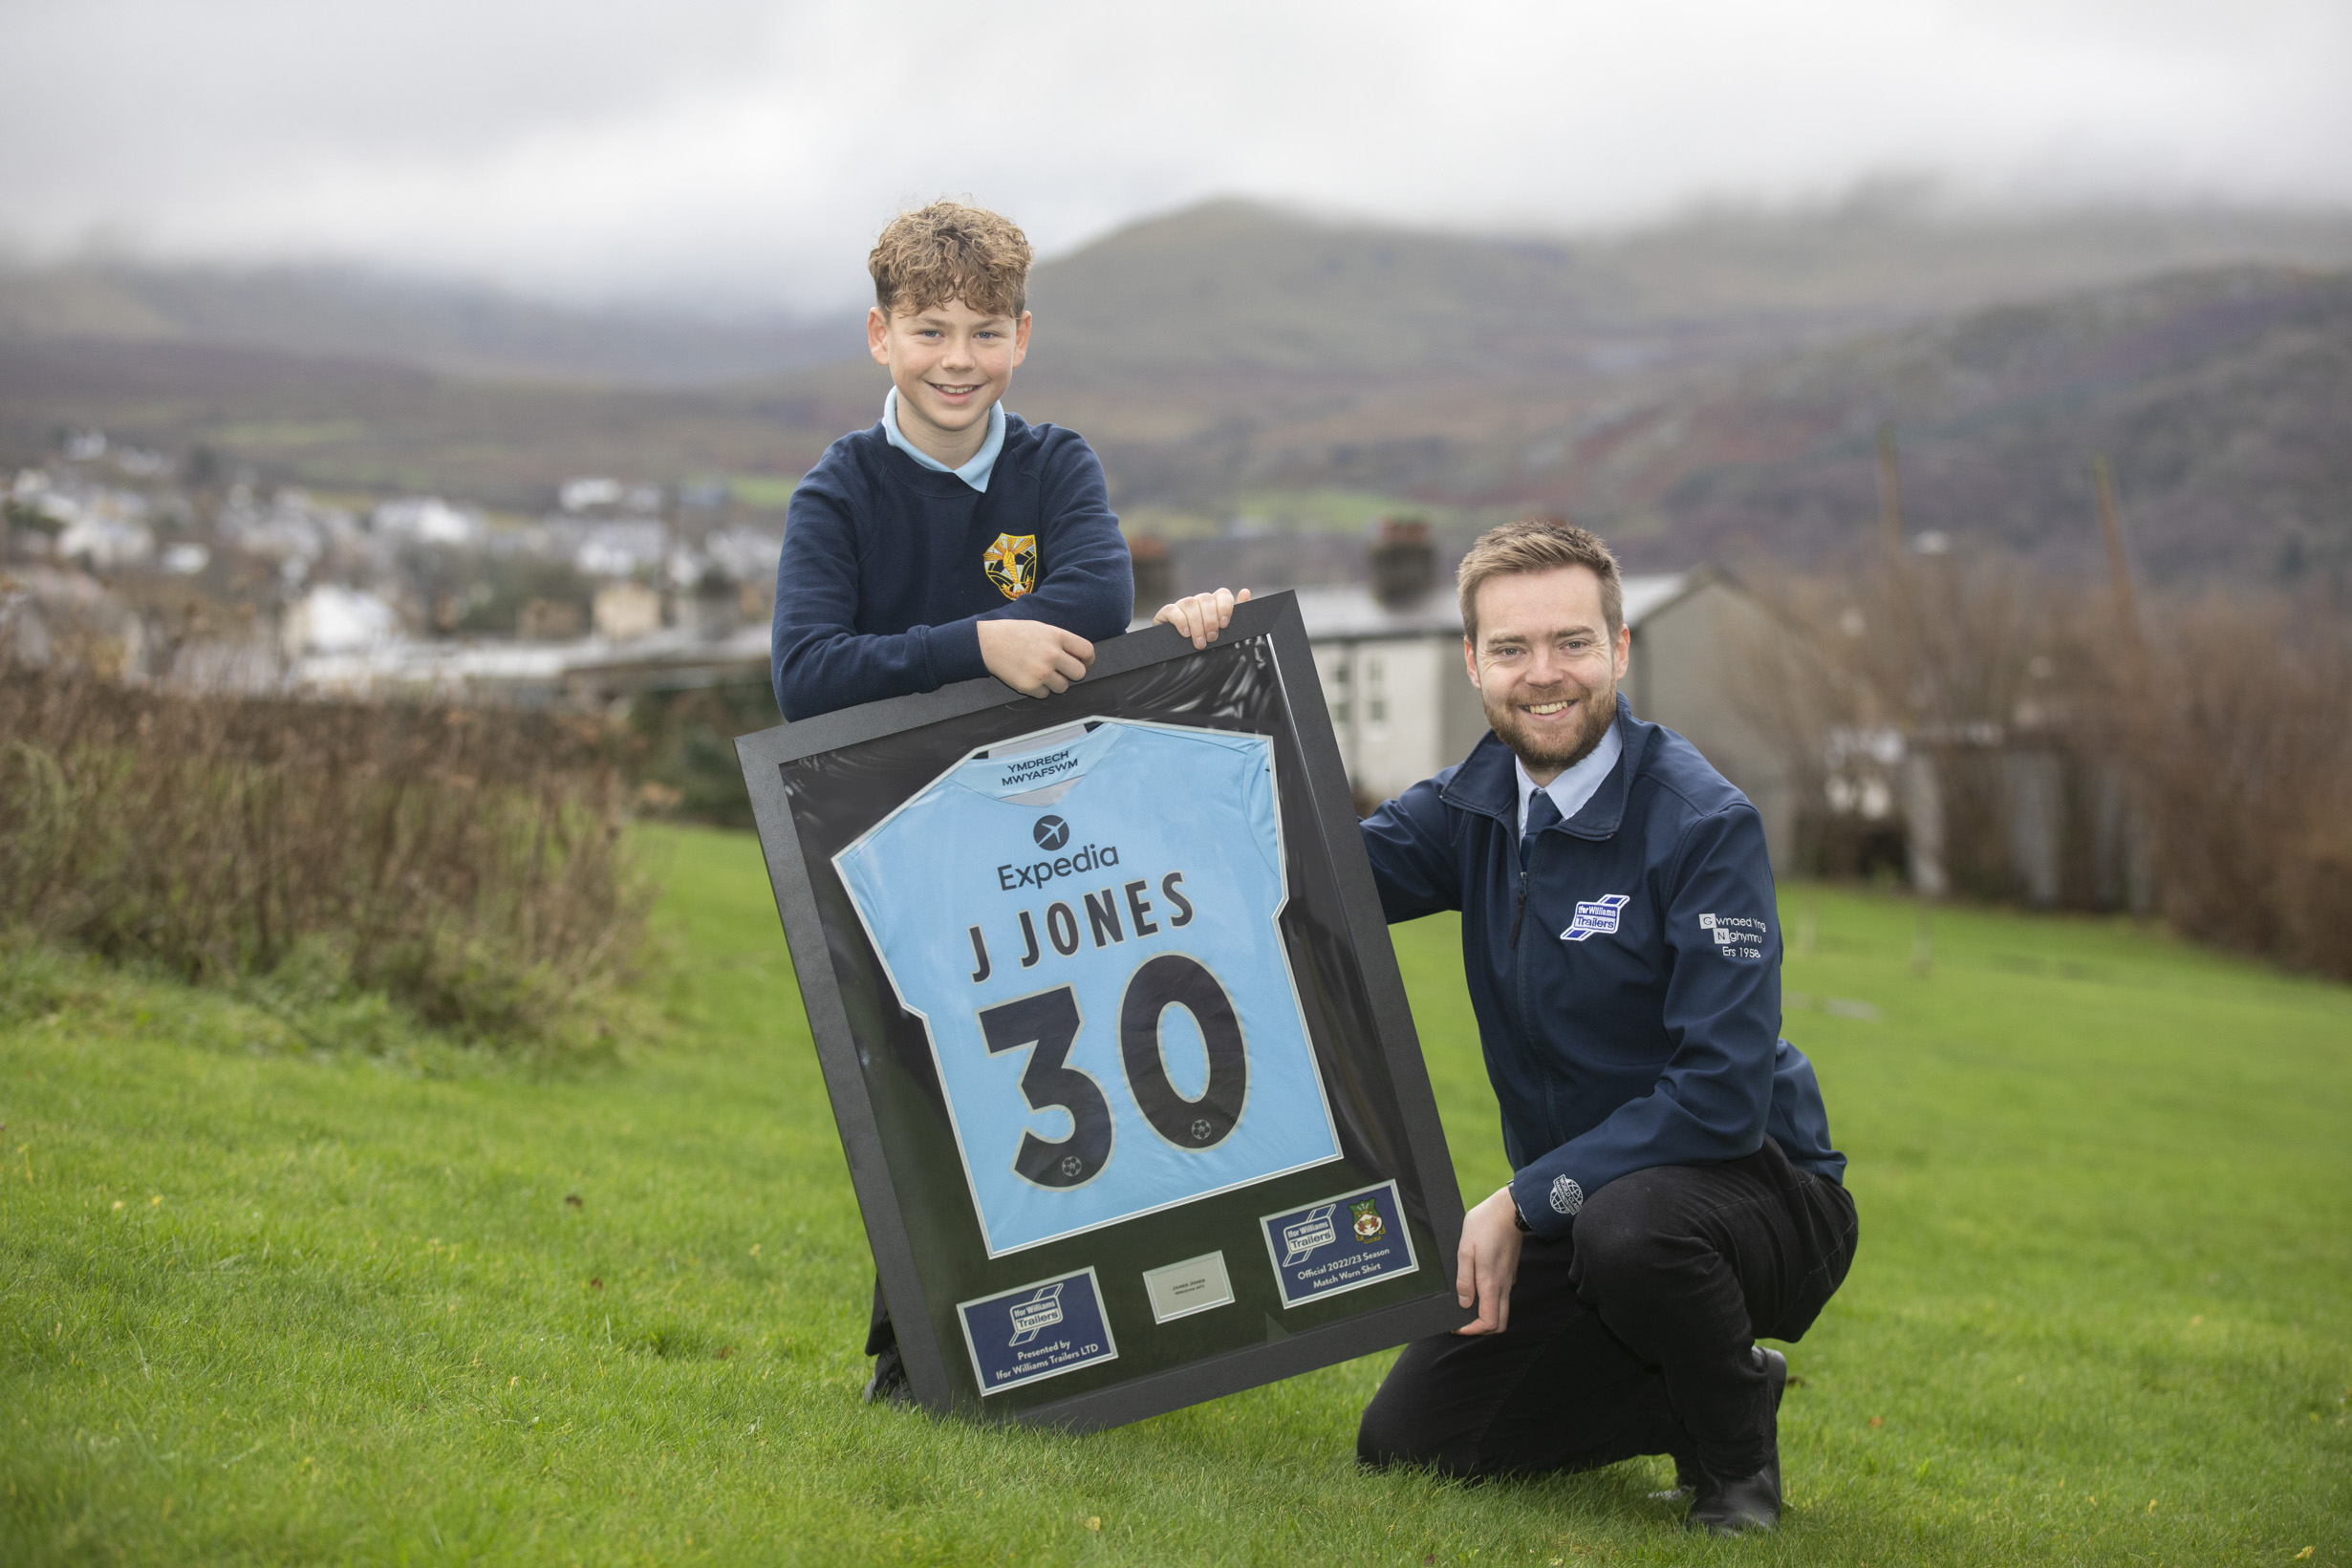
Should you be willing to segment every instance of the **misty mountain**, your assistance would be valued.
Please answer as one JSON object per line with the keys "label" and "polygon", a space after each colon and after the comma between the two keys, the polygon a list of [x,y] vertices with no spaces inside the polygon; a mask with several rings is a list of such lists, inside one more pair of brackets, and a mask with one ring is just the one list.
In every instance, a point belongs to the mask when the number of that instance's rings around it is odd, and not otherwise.
{"label": "misty mountain", "polygon": [[710,384],[769,376],[861,352],[860,312],[841,311],[814,319],[707,319],[684,311],[567,308],[521,299],[493,290],[324,267],[241,268],[89,264],[0,272],[0,344],[73,340],[99,343],[200,345],[312,357],[378,361],[471,378],[669,385]]}
{"label": "misty mountain", "polygon": [[[1605,530],[1643,568],[1766,554],[1802,563],[1875,546],[1875,431],[1890,421],[1902,438],[1910,526],[2087,565],[2097,552],[2086,464],[2103,452],[2117,469],[2136,550],[2160,576],[2276,580],[2352,567],[2352,218],[2142,213],[1964,222],[1870,203],[1805,219],[1708,218],[1608,241],[1558,242],[1415,233],[1219,202],[1128,229],[1036,269],[1037,333],[1011,406],[1082,430],[1103,454],[1117,505],[1142,526],[1213,529],[1252,497],[1341,492],[1468,524],[1519,510],[1564,510]],[[268,481],[355,492],[430,489],[530,511],[572,472],[671,483],[705,474],[798,475],[840,433],[874,421],[885,384],[846,318],[820,362],[753,379],[664,388],[643,378],[793,348],[812,327],[729,338],[708,323],[637,322],[507,303],[476,312],[458,294],[310,274],[182,275],[86,268],[0,280],[0,461],[34,462],[61,425],[91,424],[165,450],[205,441]]]}
{"label": "misty mountain", "polygon": [[[1127,227],[1035,268],[1030,296],[1040,323],[1030,376],[1055,389],[1149,388],[1167,376],[1267,387],[1506,372],[1579,379],[1653,366],[1714,362],[1983,304],[2227,262],[2352,267],[2352,216],[2212,210],[2110,210],[2007,218],[1940,214],[1922,202],[1882,192],[1819,213],[1700,215],[1618,236],[1478,235],[1327,220],[1251,203],[1217,200]],[[235,268],[106,262],[0,271],[0,340],[193,344],[407,365],[463,378],[710,386],[833,363],[858,385],[871,376],[854,307],[800,319],[711,317],[682,300],[671,310],[566,308],[476,287],[322,266]]]}
{"label": "misty mountain", "polygon": [[1715,361],[1999,301],[2025,300],[2163,272],[2243,262],[2352,268],[2352,218],[2194,210],[2097,211],[2012,218],[1947,216],[1891,195],[1806,215],[1703,214],[1618,237],[1478,236],[1318,220],[1249,203],[1218,201],[1129,227],[1034,270],[1030,300],[1040,321],[1031,370],[1061,387],[1129,385],[1171,374],[1316,381],[1509,372],[1578,378],[1647,366]]}
{"label": "misty mountain", "polygon": [[1573,510],[1674,559],[1766,554],[1804,561],[1878,547],[1877,430],[1897,432],[1908,529],[2013,549],[2059,565],[2091,566],[2101,551],[2089,465],[2094,454],[2108,458],[2120,485],[2134,554],[2153,576],[2187,586],[2216,579],[2294,582],[2319,572],[2352,586],[2352,273],[2238,268],[2173,275],[2031,304],[2004,306],[1758,365],[1664,397],[1602,410],[1521,454],[1523,494]]}
{"label": "misty mountain", "polygon": [[1209,419],[1178,438],[1097,437],[1122,506],[1198,506],[1212,494],[1365,491],[1458,515],[1563,511],[1605,532],[1637,567],[1677,567],[1704,558],[1815,562],[1878,548],[1877,437],[1882,426],[1897,432],[1909,529],[2086,568],[2100,556],[2088,465],[2095,453],[2114,464],[2141,563],[2163,579],[2291,580],[2320,569],[2352,582],[2352,273],[2235,268],[2179,274],[1969,311],[1902,329],[1762,354],[1739,365],[1577,382],[1451,378],[1369,399],[1341,413],[1312,406],[1245,421]]}
{"label": "misty mountain", "polygon": [[0,342],[0,467],[40,462],[67,427],[99,427],[122,443],[183,454],[200,443],[262,485],[295,484],[353,497],[432,492],[526,515],[552,507],[560,482],[573,475],[606,474],[636,482],[674,483],[709,475],[797,476],[813,463],[829,440],[809,403],[742,392],[469,379],[380,361],[324,357],[186,341],[127,342],[85,339]]}

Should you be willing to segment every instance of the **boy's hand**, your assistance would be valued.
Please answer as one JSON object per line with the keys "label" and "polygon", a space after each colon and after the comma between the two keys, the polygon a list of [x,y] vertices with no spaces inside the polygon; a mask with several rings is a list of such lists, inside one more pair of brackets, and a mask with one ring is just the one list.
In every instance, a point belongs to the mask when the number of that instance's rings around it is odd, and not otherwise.
{"label": "boy's hand", "polygon": [[1076,634],[1043,621],[1006,618],[979,620],[978,633],[983,662],[989,673],[1013,689],[1034,698],[1064,692],[1088,672],[1095,658],[1093,644]]}
{"label": "boy's hand", "polygon": [[1251,599],[1250,590],[1243,589],[1237,593],[1221,588],[1216,591],[1196,595],[1163,606],[1154,616],[1154,622],[1171,624],[1191,640],[1197,650],[1206,648],[1230,622],[1235,607]]}

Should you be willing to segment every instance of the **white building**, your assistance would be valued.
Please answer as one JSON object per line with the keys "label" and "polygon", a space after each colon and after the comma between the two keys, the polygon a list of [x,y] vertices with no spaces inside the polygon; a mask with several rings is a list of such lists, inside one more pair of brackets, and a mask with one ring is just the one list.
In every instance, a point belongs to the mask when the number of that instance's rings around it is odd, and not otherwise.
{"label": "white building", "polygon": [[289,659],[311,654],[356,654],[384,647],[398,639],[401,629],[395,608],[375,594],[330,583],[313,587],[289,606],[283,622],[282,642]]}
{"label": "white building", "polygon": [[400,542],[433,546],[464,546],[477,542],[485,532],[482,517],[474,508],[452,505],[436,496],[411,497],[383,502],[374,511],[371,524],[378,537]]}
{"label": "white building", "polygon": [[621,641],[646,637],[659,632],[662,626],[662,601],[656,590],[627,579],[599,586],[593,601],[592,620],[596,635],[607,640]]}

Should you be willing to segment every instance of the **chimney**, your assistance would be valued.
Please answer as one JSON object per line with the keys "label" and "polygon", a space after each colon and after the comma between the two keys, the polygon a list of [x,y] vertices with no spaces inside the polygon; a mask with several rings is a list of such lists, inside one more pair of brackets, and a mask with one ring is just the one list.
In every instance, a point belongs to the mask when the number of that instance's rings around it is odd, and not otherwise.
{"label": "chimney", "polygon": [[1429,525],[1420,519],[1391,518],[1381,520],[1370,555],[1371,589],[1376,599],[1385,607],[1395,609],[1423,597],[1436,586],[1435,553]]}
{"label": "chimney", "polygon": [[1166,540],[1156,535],[1143,535],[1130,540],[1133,586],[1133,609],[1136,619],[1149,617],[1173,599],[1175,583],[1172,560]]}

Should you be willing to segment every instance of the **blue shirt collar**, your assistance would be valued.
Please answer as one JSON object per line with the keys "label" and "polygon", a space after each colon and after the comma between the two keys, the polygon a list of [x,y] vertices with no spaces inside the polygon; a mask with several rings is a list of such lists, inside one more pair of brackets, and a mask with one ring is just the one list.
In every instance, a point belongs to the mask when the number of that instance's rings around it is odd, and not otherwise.
{"label": "blue shirt collar", "polygon": [[887,393],[881,420],[888,443],[910,456],[921,466],[937,472],[951,473],[977,491],[985,493],[994,465],[1003,446],[1007,419],[1000,402],[989,406],[986,437],[977,454],[960,467],[951,468],[920,450],[902,434],[897,418],[895,386]]}
{"label": "blue shirt collar", "polygon": [[1539,786],[1550,795],[1564,821],[1570,820],[1596,794],[1622,756],[1623,744],[1617,724],[1612,722],[1601,740],[1586,757],[1558,775],[1549,785],[1538,786],[1529,776],[1523,764],[1514,758],[1518,795],[1518,823],[1523,832],[1529,803]]}

